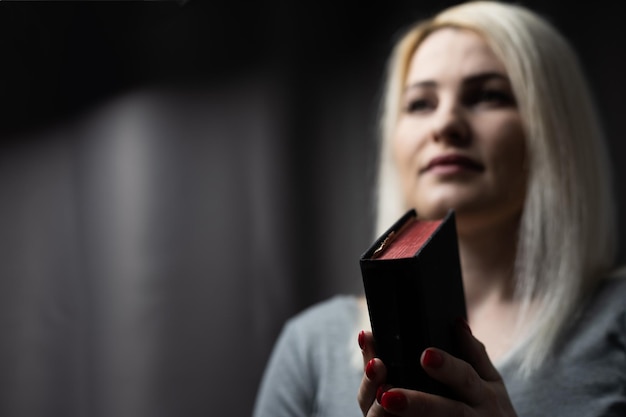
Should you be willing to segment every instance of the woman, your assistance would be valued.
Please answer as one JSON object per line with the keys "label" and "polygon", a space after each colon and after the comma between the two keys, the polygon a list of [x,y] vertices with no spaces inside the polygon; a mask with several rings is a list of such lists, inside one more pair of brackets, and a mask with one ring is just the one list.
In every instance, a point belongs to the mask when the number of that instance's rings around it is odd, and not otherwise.
{"label": "woman", "polygon": [[365,372],[353,370],[346,344],[353,329],[368,327],[363,301],[340,296],[305,311],[286,325],[270,361],[258,397],[254,416],[400,416],[481,415],[490,416],[575,415],[596,416],[625,415],[626,401],[626,279],[609,279],[615,252],[614,217],[607,158],[602,135],[580,67],[567,42],[547,22],[523,7],[492,2],[471,2],[450,8],[414,27],[398,42],[390,61],[382,119],[382,140],[378,192],[378,235],[409,208],[415,208],[422,218],[441,218],[451,207],[455,210],[469,324],[460,328],[467,362],[432,347],[417,353],[426,372],[452,389],[459,399],[455,401],[421,392],[385,386],[385,365],[376,357],[371,332],[358,333]]}

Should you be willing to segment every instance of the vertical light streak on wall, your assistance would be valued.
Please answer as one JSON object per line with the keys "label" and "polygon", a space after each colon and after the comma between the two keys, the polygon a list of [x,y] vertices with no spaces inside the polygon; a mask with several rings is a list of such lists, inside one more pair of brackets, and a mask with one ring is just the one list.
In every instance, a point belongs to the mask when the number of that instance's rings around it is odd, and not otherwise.
{"label": "vertical light streak on wall", "polygon": [[83,126],[84,160],[83,206],[87,273],[91,278],[92,323],[93,327],[90,338],[92,392],[91,396],[93,416],[148,416],[144,407],[149,406],[155,347],[155,326],[151,293],[151,279],[149,242],[152,193],[155,189],[152,178],[150,101],[139,96],[132,96],[112,103],[88,119]]}

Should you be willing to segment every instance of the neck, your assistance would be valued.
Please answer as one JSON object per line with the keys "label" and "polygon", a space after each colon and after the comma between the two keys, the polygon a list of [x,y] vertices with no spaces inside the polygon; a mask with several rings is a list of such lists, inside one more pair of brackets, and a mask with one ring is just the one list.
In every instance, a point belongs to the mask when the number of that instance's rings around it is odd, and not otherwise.
{"label": "neck", "polygon": [[518,319],[520,304],[514,298],[514,268],[516,253],[519,221],[491,222],[489,228],[478,228],[472,232],[463,227],[463,222],[459,222],[458,234],[459,250],[465,293],[468,318],[474,334],[484,343],[491,360],[498,360],[506,355],[519,337],[520,331]]}
{"label": "neck", "polygon": [[514,289],[514,266],[517,247],[518,221],[509,221],[494,225],[487,229],[469,231],[459,228],[459,251],[468,310],[471,311],[488,302],[505,303],[512,301]]}

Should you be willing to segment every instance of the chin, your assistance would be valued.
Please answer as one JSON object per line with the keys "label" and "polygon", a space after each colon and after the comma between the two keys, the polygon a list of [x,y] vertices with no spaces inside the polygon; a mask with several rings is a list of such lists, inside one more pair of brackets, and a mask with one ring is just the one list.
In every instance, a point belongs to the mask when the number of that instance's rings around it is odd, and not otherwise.
{"label": "chin", "polygon": [[415,209],[420,217],[429,220],[442,219],[451,210],[455,210],[456,213],[469,212],[473,212],[478,208],[483,206],[482,202],[485,198],[474,190],[460,189],[456,187],[442,187],[438,189],[430,189],[429,192],[423,190],[421,195],[429,195],[427,199],[422,198],[413,200]]}
{"label": "chin", "polygon": [[420,207],[418,206],[414,208],[417,212],[420,219],[427,220],[436,220],[444,218],[445,216],[453,206],[442,205],[437,207]]}

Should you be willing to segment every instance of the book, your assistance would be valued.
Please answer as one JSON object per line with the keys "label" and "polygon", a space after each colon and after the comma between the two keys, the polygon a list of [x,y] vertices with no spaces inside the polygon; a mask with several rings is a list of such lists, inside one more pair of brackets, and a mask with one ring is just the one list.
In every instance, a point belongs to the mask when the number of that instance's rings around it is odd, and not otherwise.
{"label": "book", "polygon": [[427,347],[437,347],[457,357],[463,357],[456,339],[459,318],[467,319],[466,308],[459,255],[454,210],[449,211],[443,219],[433,221],[419,220],[416,210],[409,210],[386,231],[360,258],[360,266],[372,331],[376,346],[376,354],[387,367],[387,385],[423,391],[452,398],[454,397],[447,387],[427,375],[420,363],[420,355]]}

